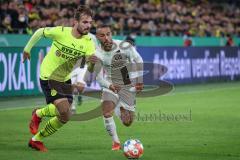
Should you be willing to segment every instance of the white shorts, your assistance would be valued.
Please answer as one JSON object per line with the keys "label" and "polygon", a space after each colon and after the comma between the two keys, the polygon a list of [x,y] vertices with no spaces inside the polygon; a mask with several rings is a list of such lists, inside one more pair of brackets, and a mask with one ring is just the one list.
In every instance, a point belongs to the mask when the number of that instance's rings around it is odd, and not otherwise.
{"label": "white shorts", "polygon": [[73,84],[77,83],[78,82],[82,82],[80,83],[86,84],[86,82],[84,80],[84,76],[87,69],[86,65],[84,68],[80,68],[80,67],[74,69],[71,74],[71,80]]}
{"label": "white shorts", "polygon": [[115,109],[122,107],[127,110],[135,112],[136,102],[136,93],[134,92],[129,91],[129,89],[127,88],[122,88],[117,94],[110,90],[105,88],[103,88],[102,99],[101,101],[111,101],[115,103],[116,107]]}

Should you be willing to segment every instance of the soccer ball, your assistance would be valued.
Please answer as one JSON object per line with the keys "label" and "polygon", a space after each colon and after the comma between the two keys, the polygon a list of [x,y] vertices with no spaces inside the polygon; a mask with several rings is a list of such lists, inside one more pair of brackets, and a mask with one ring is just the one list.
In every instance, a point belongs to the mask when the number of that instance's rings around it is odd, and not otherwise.
{"label": "soccer ball", "polygon": [[143,146],[141,142],[137,139],[129,139],[131,140],[127,140],[124,144],[123,148],[124,152],[124,155],[129,159],[135,159],[140,158],[143,154]]}

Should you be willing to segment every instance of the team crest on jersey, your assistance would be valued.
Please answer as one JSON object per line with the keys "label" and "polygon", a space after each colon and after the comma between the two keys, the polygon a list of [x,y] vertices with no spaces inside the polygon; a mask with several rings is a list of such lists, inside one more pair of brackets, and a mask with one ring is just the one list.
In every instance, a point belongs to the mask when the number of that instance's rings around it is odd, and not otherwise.
{"label": "team crest on jersey", "polygon": [[114,61],[125,61],[127,58],[125,54],[121,53],[120,54],[120,50],[114,53],[118,53],[114,55],[113,58]]}
{"label": "team crest on jersey", "polygon": [[51,89],[51,96],[56,96],[57,95],[57,91],[55,89]]}
{"label": "team crest on jersey", "polygon": [[115,54],[113,57],[114,60],[117,61],[124,59],[122,58],[124,57],[120,54]]}

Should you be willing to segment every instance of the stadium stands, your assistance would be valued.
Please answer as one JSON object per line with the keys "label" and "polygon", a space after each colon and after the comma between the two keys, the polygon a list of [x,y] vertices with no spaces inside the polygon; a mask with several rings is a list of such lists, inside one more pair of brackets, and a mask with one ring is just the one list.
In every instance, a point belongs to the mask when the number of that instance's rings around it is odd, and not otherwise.
{"label": "stadium stands", "polygon": [[40,27],[62,25],[67,26],[71,26],[73,22],[73,8],[77,8],[77,5],[84,4],[90,5],[95,12],[95,25],[103,23],[111,24],[113,27],[115,35],[126,35],[133,32],[138,35],[174,36],[183,36],[187,31],[192,36],[211,36],[218,37],[225,36],[229,34],[233,36],[240,36],[240,1],[230,1],[232,0],[222,1],[204,0],[173,0],[169,1],[165,0],[116,0],[112,1],[108,0],[101,0],[97,1],[93,0],[75,0],[71,1],[67,0],[61,0],[57,1],[53,0],[25,0],[21,1],[17,0],[13,0],[9,2],[2,2],[0,10],[0,33],[18,33],[31,34],[36,29]]}

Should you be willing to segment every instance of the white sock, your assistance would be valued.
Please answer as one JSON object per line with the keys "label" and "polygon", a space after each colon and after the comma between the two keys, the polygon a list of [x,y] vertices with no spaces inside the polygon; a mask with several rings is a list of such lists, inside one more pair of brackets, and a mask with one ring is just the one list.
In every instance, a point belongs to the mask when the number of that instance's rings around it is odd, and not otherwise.
{"label": "white sock", "polygon": [[116,128],[115,122],[113,118],[114,117],[111,117],[107,118],[103,117],[104,123],[104,125],[107,131],[112,138],[113,141],[116,142],[120,143],[117,133]]}
{"label": "white sock", "polygon": [[73,95],[73,101],[71,107],[72,110],[76,110],[76,106],[78,105],[78,96],[77,95]]}

